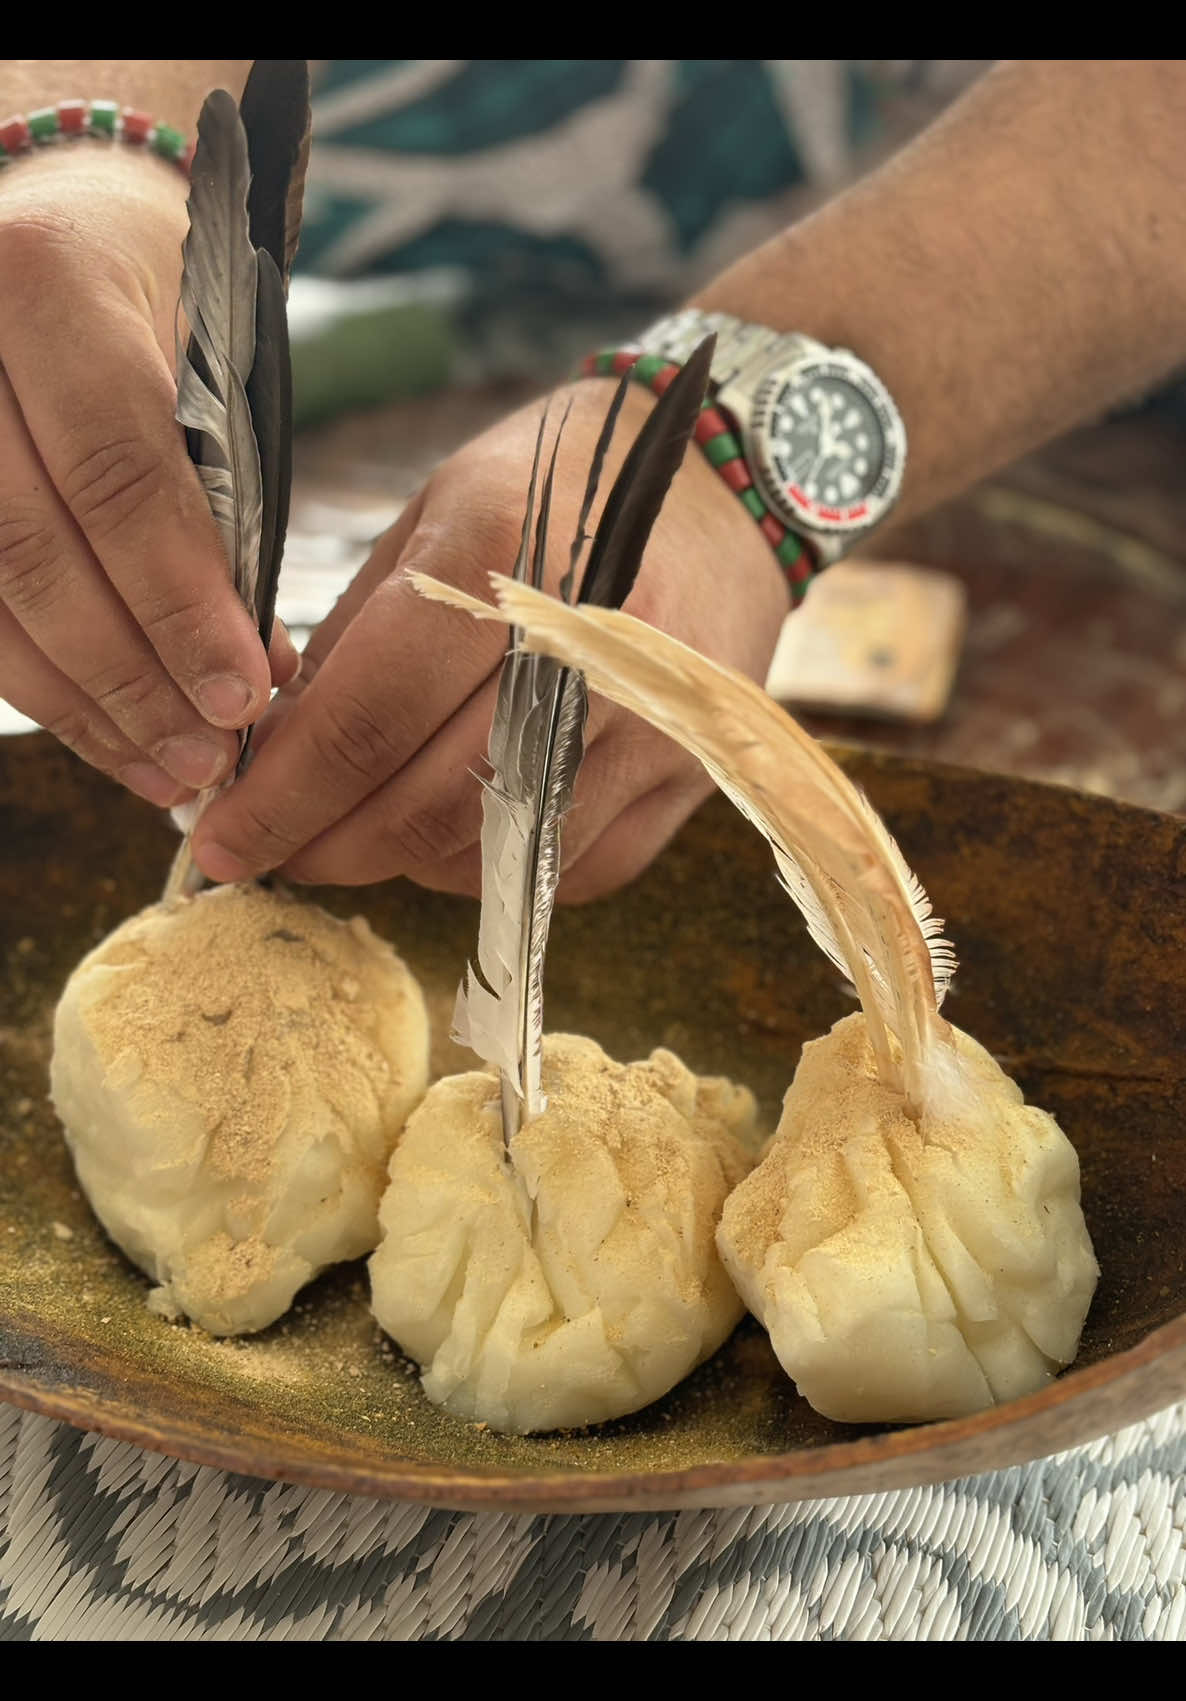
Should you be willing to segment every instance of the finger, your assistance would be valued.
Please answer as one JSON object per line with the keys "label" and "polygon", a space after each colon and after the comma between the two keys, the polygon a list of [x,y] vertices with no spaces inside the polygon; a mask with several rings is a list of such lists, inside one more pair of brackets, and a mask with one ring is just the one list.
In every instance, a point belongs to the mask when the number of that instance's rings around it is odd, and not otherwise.
{"label": "finger", "polygon": [[299,883],[365,884],[404,875],[421,882],[423,871],[437,866],[478,845],[482,821],[482,789],[476,774],[489,772],[484,756],[498,686],[492,677],[398,775],[285,864],[284,876]]}
{"label": "finger", "polygon": [[[475,774],[488,772],[483,756],[494,707],[498,681],[493,677],[399,775],[284,865],[283,873],[300,883],[363,884],[403,875],[436,889],[480,891],[480,858],[469,854],[479,839],[482,825],[481,789]],[[597,698],[588,724],[588,745],[572,806],[562,826],[561,855],[566,863],[580,857],[615,817],[680,764],[681,753],[644,723]]]}
{"label": "finger", "polygon": [[399,571],[380,584],[299,697],[280,735],[267,740],[246,777],[210,806],[195,836],[194,849],[199,866],[214,881],[241,880],[281,866],[400,771],[495,670],[506,651],[507,629],[475,621],[421,598],[407,582],[405,567],[420,564],[455,583],[476,583],[482,569],[474,561],[508,559],[506,541],[457,557],[455,544],[417,534],[410,542]]}
{"label": "finger", "polygon": [[[405,875],[424,885],[433,885],[432,871],[478,840],[481,827],[481,788],[476,775],[489,773],[485,756],[499,683],[495,672],[398,774],[280,864],[286,877],[298,883],[363,884]],[[590,714],[586,766],[592,763],[594,788],[611,774],[619,785],[631,783],[621,750],[608,756],[594,743],[607,715],[618,712],[599,698]],[[255,743],[256,751],[289,722],[308,689],[299,680],[276,699]],[[220,874],[218,855],[202,848],[201,865],[211,878],[235,880],[243,877],[230,869]],[[578,848],[591,830],[582,818],[577,827]],[[637,722],[645,735],[652,730]]]}
{"label": "finger", "polygon": [[306,684],[310,681],[370,596],[398,565],[402,553],[415,531],[423,511],[424,493],[422,489],[409,501],[396,521],[376,543],[370,555],[328,614],[313,631],[303,653],[301,677]]}
{"label": "finger", "polygon": [[706,777],[680,773],[639,798],[617,816],[562,876],[557,896],[560,902],[580,904],[605,896],[640,876],[700,803],[712,784]]}
{"label": "finger", "polygon": [[268,696],[268,669],[258,634],[231,584],[215,524],[174,420],[177,392],[166,361],[141,315],[115,287],[86,278],[65,303],[61,292],[44,290],[42,265],[25,276],[19,263],[21,246],[9,231],[3,248],[0,296],[8,302],[0,337],[5,366],[36,449],[67,509],[170,676],[213,725],[240,728],[261,713]]}
{"label": "finger", "polygon": [[0,373],[0,599],[44,656],[133,744],[187,787],[199,788],[216,782],[231,768],[238,750],[234,734],[211,728],[171,680],[151,646],[89,552],[86,542],[61,504],[33,447],[8,380]]}
{"label": "finger", "polygon": [[618,816],[640,797],[665,782],[680,762],[680,751],[647,724],[596,697],[592,702],[587,750],[577,777],[572,804],[563,826],[561,849],[563,870],[575,865]]}
{"label": "finger", "polygon": [[273,683],[276,691],[263,715],[255,726],[252,743],[255,757],[284,722],[307,683],[302,674],[303,655],[296,648],[287,630],[280,622],[275,621],[269,655]]}
{"label": "finger", "polygon": [[269,649],[269,660],[271,681],[273,688],[281,688],[291,683],[300,672],[302,658],[284,624],[278,620],[274,620]]}
{"label": "finger", "polygon": [[[583,855],[566,871],[558,890],[558,901],[577,904],[603,897],[640,875],[706,795],[707,776],[702,784],[692,775],[674,777],[634,800],[595,837]],[[418,867],[414,877],[418,885],[447,894],[474,897],[481,896],[482,861],[480,848],[475,845],[438,865]]]}
{"label": "finger", "polygon": [[302,676],[299,672],[277,690],[264,716],[257,724],[252,737],[253,760],[258,759],[260,753],[268,741],[284,726],[294,710],[306,686]]}
{"label": "finger", "polygon": [[0,652],[3,656],[3,700],[47,730],[90,765],[107,774],[148,801],[164,809],[190,798],[194,793],[150,761],[117,728],[72,682],[51,665],[6,610],[0,608]]}
{"label": "finger", "polygon": [[[295,854],[282,868],[286,877],[301,883],[363,884],[405,875],[422,884],[432,884],[432,871],[447,866],[479,841],[482,819],[480,775],[490,774],[486,755],[500,676],[493,674],[407,766],[350,813]],[[621,761],[594,742],[599,729],[595,710],[590,719],[584,774],[591,765],[593,793],[610,777],[628,784]],[[578,848],[594,830],[581,821],[575,834]],[[599,699],[600,709],[612,708]]]}
{"label": "finger", "polygon": [[480,898],[482,878],[482,852],[479,844],[474,844],[454,857],[435,865],[426,865],[416,873],[416,884],[427,889],[451,895]]}
{"label": "finger", "polygon": [[[418,512],[420,501],[418,496],[380,542],[386,552],[379,556],[372,554],[320,625],[313,630],[302,652],[296,652],[296,666],[282,679],[277,677],[277,666],[273,662],[273,683],[279,689],[255,729],[253,744],[256,755],[287,720],[302,692],[306,689],[342,634],[382,579],[388,576],[405,540],[405,529],[410,532],[414,509]],[[285,631],[284,638],[292,644]]]}

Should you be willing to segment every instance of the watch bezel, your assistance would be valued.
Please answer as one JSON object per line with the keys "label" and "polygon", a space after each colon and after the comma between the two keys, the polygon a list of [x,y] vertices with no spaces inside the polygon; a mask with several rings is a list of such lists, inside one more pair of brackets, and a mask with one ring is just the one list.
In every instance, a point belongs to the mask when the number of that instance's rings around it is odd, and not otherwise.
{"label": "watch bezel", "polygon": [[[861,534],[880,522],[891,509],[901,488],[906,454],[905,432],[902,420],[886,386],[865,362],[843,350],[830,349],[819,352],[812,351],[774,361],[763,373],[753,393],[752,409],[745,432],[753,474],[768,505],[794,529],[804,529],[810,534],[839,538]],[[821,378],[836,378],[859,390],[875,414],[882,431],[884,447],[882,464],[873,488],[860,501],[841,508],[806,496],[783,484],[769,451],[774,404],[789,383],[799,384]]]}

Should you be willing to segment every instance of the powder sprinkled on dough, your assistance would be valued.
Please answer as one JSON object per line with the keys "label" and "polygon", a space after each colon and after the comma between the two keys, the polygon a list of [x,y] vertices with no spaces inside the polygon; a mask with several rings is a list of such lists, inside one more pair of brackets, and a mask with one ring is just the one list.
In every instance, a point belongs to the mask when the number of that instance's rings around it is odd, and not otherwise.
{"label": "powder sprinkled on dough", "polygon": [[346,924],[281,892],[248,885],[221,888],[169,906],[154,905],[119,927],[73,974],[56,1012],[52,1091],[86,1193],[109,1234],[166,1289],[158,1304],[179,1307],[214,1334],[261,1328],[286,1308],[294,1292],[327,1264],[368,1251],[377,1237],[377,1208],[392,1142],[427,1081],[428,1031],[423,995],[404,964],[359,918]]}
{"label": "powder sprinkled on dough", "polygon": [[287,1122],[294,1064],[330,1085],[335,1107],[347,1122],[375,1117],[379,1099],[404,1087],[407,1061],[379,1043],[373,997],[379,990],[389,1003],[391,953],[358,918],[347,926],[322,911],[260,888],[227,887],[173,907],[167,935],[155,930],[164,906],[145,910],[102,955],[107,965],[135,971],[114,979],[89,1013],[94,1043],[120,1077],[146,1067],[161,1086],[198,1105],[211,1137],[209,1160],[215,1172],[261,1180]]}

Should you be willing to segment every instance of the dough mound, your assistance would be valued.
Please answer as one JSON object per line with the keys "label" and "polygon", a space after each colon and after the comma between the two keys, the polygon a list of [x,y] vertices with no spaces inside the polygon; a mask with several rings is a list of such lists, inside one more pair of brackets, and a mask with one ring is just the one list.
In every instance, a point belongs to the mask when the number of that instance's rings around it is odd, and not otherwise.
{"label": "dough mound", "polygon": [[760,1166],[732,1193],[716,1236],[722,1257],[750,1309],[766,1327],[779,1360],[812,1407],[840,1422],[924,1421],[961,1416],[1039,1390],[1074,1357],[1099,1272],[1080,1206],[1079,1165],[1075,1150],[1048,1113],[1025,1104],[1020,1090],[976,1041],[953,1029],[966,1092],[960,1110],[911,1123],[897,1098],[877,1082],[863,1016],[854,1013],[804,1049],[776,1134]]}
{"label": "dough mound", "polygon": [[749,1092],[720,1079],[697,1079],[672,1053],[657,1049],[648,1060],[620,1066],[588,1038],[553,1034],[544,1041],[543,1082],[548,1107],[503,1148],[497,1076],[490,1070],[438,1080],[405,1126],[392,1159],[380,1219],[384,1237],[370,1262],[374,1314],[382,1326],[422,1369],[426,1394],[458,1416],[521,1434],[594,1424],[637,1410],[663,1395],[725,1341],[744,1311],[715,1251],[714,1231],[724,1199],[753,1163],[755,1104]]}
{"label": "dough mound", "polygon": [[163,1315],[183,1313],[213,1335],[261,1330],[287,1310],[297,1290],[330,1264],[366,1254],[378,1240],[377,1210],[395,1137],[428,1082],[428,1025],[423,996],[408,969],[359,917],[346,924],[311,906],[253,884],[219,888],[170,906],[154,905],[121,925],[73,972],[56,1010],[51,1088],[82,1187],[109,1236],[161,1285],[148,1300]]}

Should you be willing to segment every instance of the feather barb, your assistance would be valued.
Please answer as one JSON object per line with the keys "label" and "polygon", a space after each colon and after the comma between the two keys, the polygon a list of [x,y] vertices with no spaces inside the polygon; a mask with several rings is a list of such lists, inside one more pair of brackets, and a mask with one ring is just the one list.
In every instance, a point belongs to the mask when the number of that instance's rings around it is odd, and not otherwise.
{"label": "feather barb", "polygon": [[580,670],[592,688],[647,720],[697,757],[721,789],[770,842],[783,885],[803,912],[813,939],[852,980],[861,1001],[881,1078],[920,1113],[937,1047],[950,1048],[950,1031],[938,1010],[955,965],[924,891],[866,798],[818,744],[757,685],[622,612],[571,608],[492,574],[498,608],[416,576],[417,590],[485,618],[513,620],[526,647]]}
{"label": "feather barb", "polygon": [[[504,1138],[509,1142],[523,1122],[542,1112],[543,974],[547,940],[560,873],[562,829],[583,754],[588,692],[580,673],[557,660],[528,652],[512,621],[511,644],[500,679],[488,749],[491,778],[483,783],[482,902],[476,963],[469,964],[455,1005],[453,1037],[500,1070]],[[592,539],[577,600],[615,606],[625,600],[634,584],[649,535],[697,420],[713,348],[710,338],[669,387],[638,434],[609,493]],[[559,447],[568,412],[560,422],[534,514],[547,422],[546,409],[537,436],[519,549],[510,582],[542,595],[548,561],[548,534]],[[628,380],[622,379],[595,445],[560,594],[571,597],[588,522]]]}

